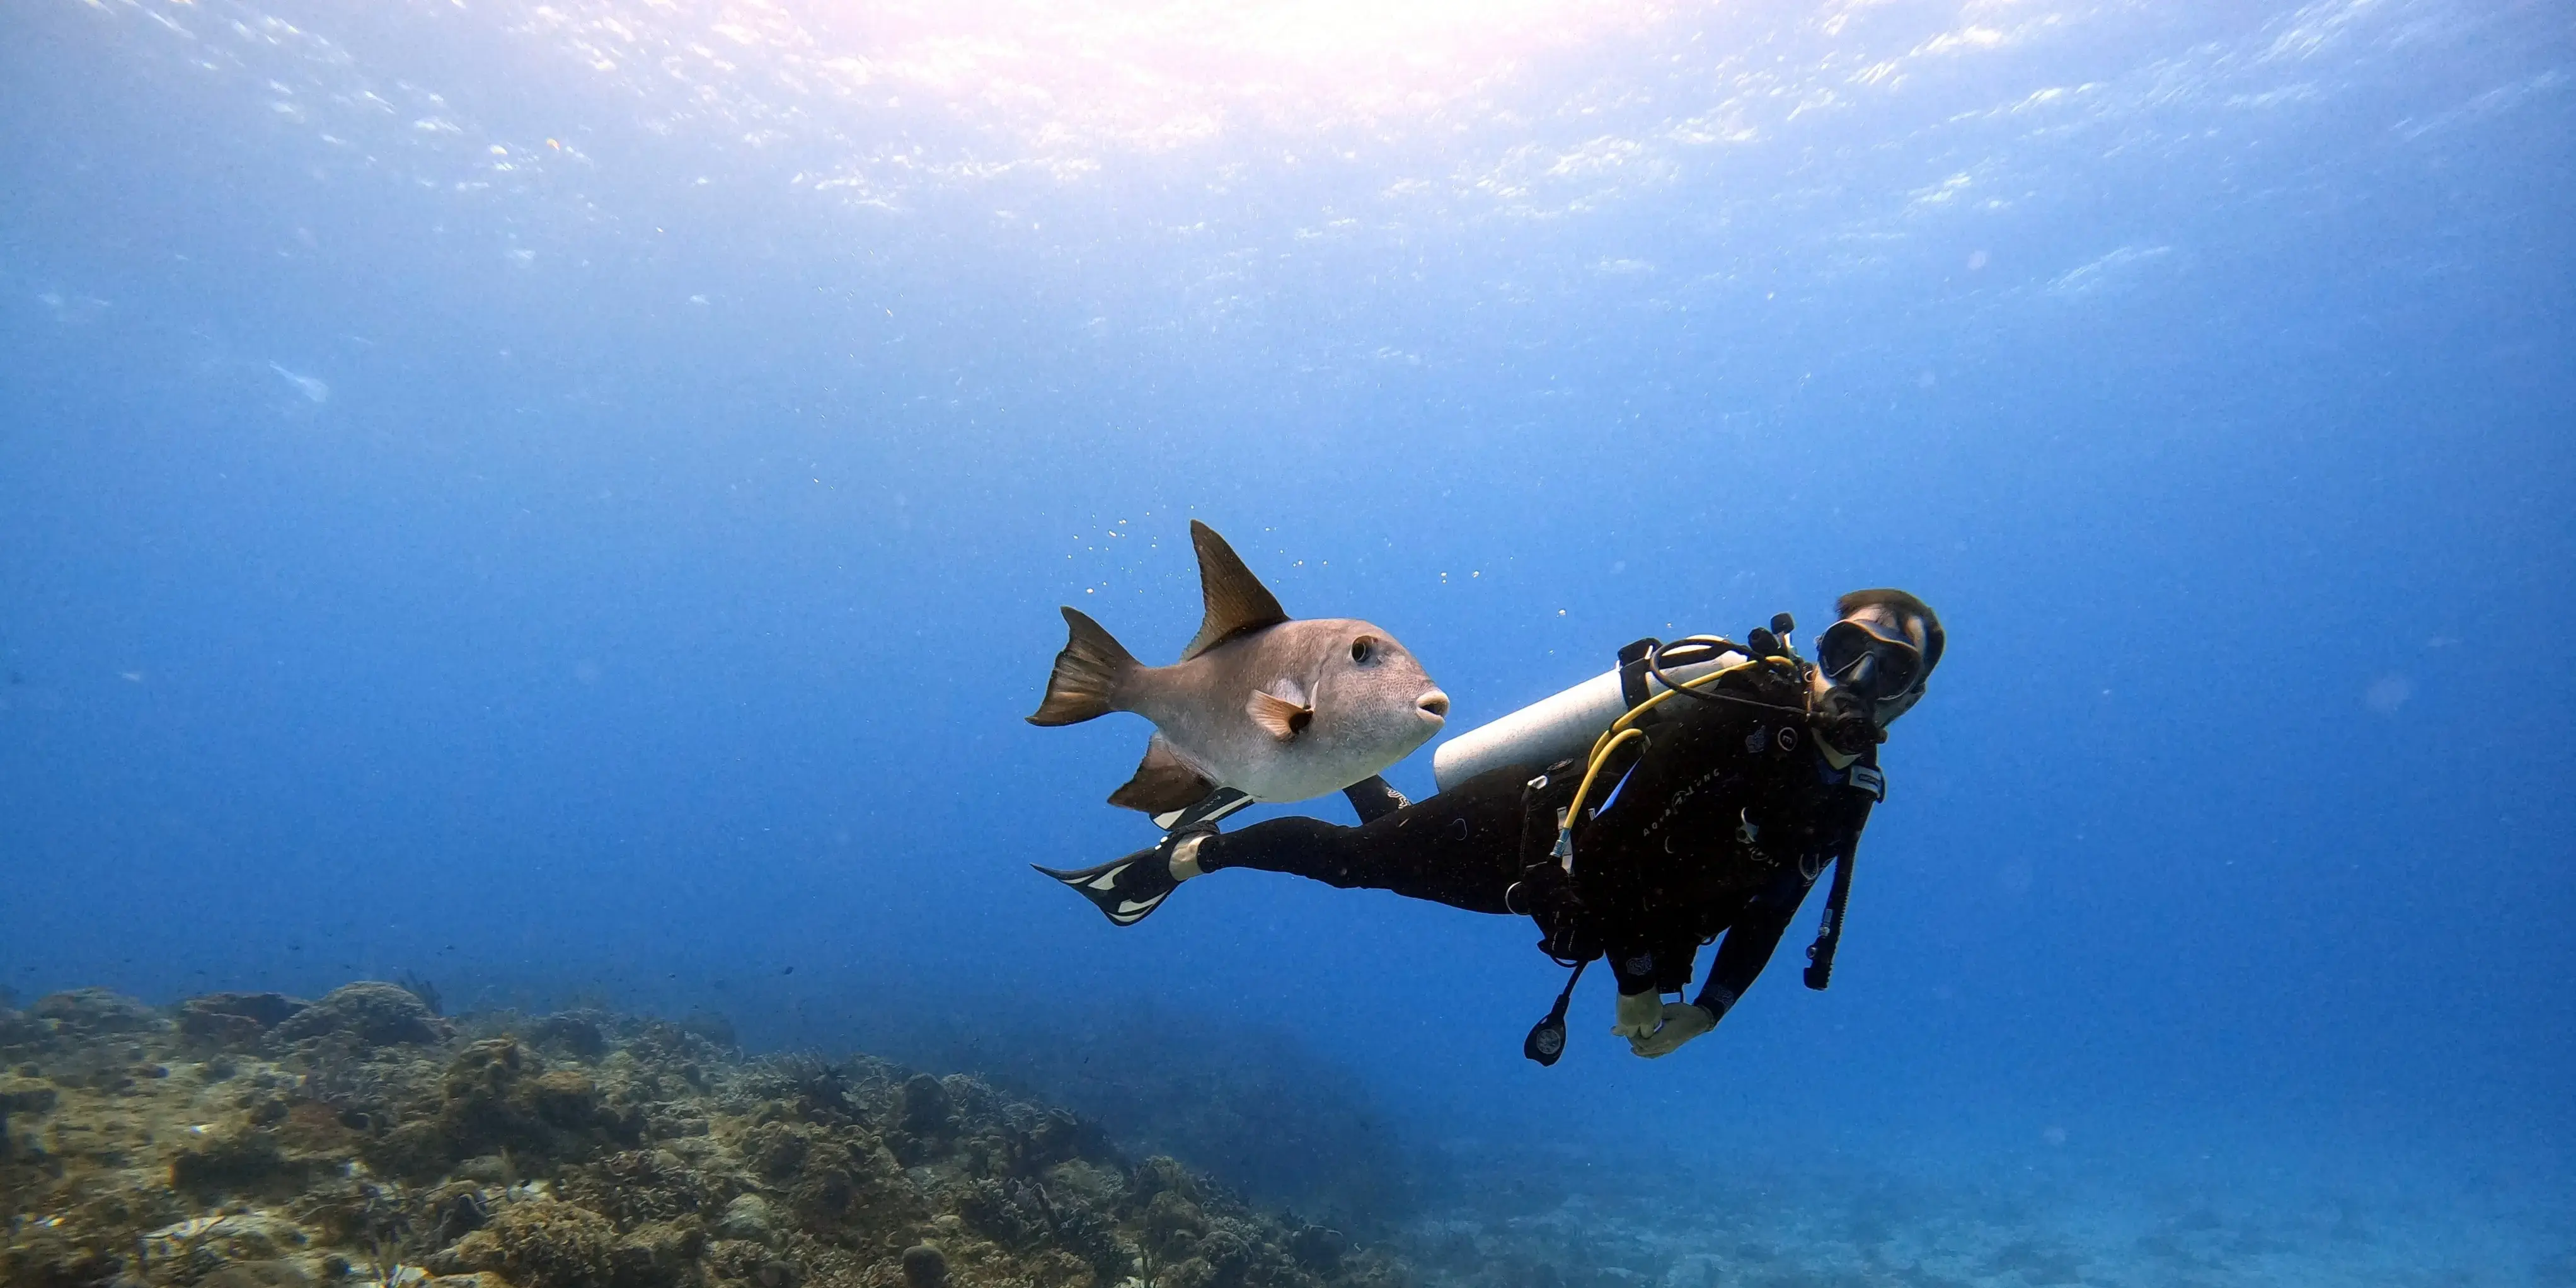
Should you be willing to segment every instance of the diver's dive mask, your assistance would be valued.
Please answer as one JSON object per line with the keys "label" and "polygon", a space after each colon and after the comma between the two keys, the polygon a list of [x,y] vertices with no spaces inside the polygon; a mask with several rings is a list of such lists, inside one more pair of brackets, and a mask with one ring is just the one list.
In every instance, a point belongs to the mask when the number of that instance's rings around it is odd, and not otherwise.
{"label": "diver's dive mask", "polygon": [[1843,618],[1824,630],[1816,645],[1818,666],[1832,686],[1881,709],[1914,691],[1924,672],[1921,648],[1889,626],[1863,619]]}

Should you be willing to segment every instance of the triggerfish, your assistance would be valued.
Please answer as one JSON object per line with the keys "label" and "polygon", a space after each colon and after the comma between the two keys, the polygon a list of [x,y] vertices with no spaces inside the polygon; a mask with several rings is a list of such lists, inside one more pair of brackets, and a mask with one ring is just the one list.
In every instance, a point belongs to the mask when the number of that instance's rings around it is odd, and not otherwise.
{"label": "triggerfish", "polygon": [[1205,600],[1203,625],[1175,664],[1158,668],[1141,664],[1093,619],[1069,606],[1062,609],[1071,637],[1057,657],[1042,705],[1027,721],[1042,726],[1066,725],[1122,710],[1146,716],[1157,728],[1133,777],[1108,797],[1109,803],[1158,815],[1185,808],[1226,787],[1265,802],[1297,801],[1335,791],[1378,774],[1430,739],[1443,725],[1450,702],[1406,648],[1378,626],[1352,619],[1291,619],[1219,535],[1195,519],[1191,525]]}

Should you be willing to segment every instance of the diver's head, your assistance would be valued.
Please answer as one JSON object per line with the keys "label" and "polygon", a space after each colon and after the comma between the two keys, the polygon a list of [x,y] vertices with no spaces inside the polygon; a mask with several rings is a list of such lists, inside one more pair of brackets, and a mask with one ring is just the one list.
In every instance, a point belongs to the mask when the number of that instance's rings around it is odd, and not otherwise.
{"label": "diver's head", "polygon": [[1943,653],[1945,636],[1936,614],[1919,599],[1905,591],[1881,588],[1850,592],[1837,601],[1838,620],[1817,637],[1818,681],[1832,697],[1865,710],[1872,724],[1882,731],[1915,704]]}

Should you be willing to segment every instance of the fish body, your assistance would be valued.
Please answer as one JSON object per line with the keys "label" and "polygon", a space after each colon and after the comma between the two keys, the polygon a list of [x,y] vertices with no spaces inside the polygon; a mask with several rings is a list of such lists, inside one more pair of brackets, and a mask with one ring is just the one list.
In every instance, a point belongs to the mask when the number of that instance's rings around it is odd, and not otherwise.
{"label": "fish body", "polygon": [[1109,797],[1111,803],[1155,814],[1185,808],[1219,788],[1234,788],[1260,801],[1287,802],[1329,793],[1379,773],[1430,739],[1443,725],[1449,702],[1409,652],[1383,629],[1356,619],[1290,619],[1216,532],[1192,521],[1207,609],[1200,632],[1176,664],[1157,668],[1140,664],[1100,625],[1070,606],[1062,610],[1070,632],[1033,725],[1071,724],[1116,710],[1144,715],[1157,730],[1134,777]]}

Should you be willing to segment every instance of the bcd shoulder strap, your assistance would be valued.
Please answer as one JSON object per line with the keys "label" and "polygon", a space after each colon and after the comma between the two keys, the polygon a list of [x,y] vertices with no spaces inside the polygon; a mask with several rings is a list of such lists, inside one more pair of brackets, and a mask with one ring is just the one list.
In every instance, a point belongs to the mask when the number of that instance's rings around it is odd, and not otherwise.
{"label": "bcd shoulder strap", "polygon": [[1505,891],[1505,906],[1509,911],[1533,917],[1543,931],[1542,950],[1563,964],[1599,956],[1597,936],[1574,892],[1574,877],[1553,854],[1558,812],[1569,803],[1580,776],[1580,766],[1574,761],[1561,761],[1525,782],[1521,791],[1522,823],[1518,854],[1521,877]]}

